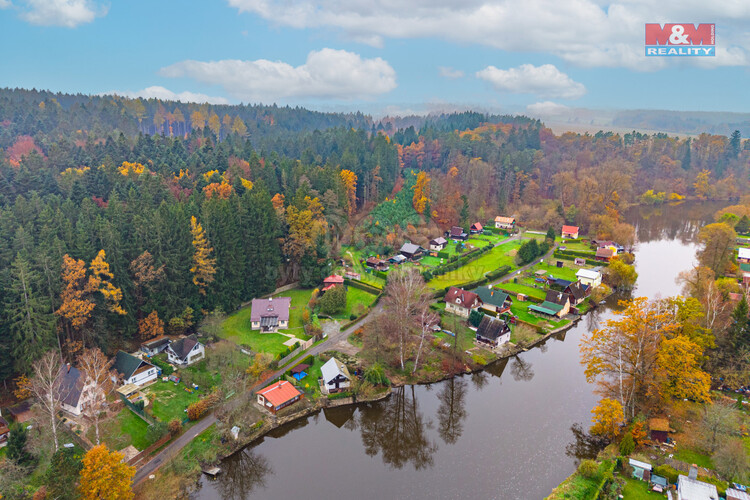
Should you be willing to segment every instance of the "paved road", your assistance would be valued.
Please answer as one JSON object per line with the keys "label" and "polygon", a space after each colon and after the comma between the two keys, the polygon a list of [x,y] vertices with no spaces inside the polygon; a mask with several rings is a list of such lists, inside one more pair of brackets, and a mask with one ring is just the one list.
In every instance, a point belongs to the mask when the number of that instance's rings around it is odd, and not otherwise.
{"label": "paved road", "polygon": [[218,421],[215,416],[211,414],[200,421],[186,431],[175,440],[171,442],[148,462],[141,467],[136,473],[133,482],[134,485],[139,483],[157,470],[161,466],[167,462],[189,443],[199,434]]}

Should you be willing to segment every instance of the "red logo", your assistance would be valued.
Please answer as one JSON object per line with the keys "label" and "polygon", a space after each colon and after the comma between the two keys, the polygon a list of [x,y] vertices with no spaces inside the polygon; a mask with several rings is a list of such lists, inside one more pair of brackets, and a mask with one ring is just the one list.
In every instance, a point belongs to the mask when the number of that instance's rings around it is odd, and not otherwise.
{"label": "red logo", "polygon": [[697,27],[693,24],[664,24],[663,28],[660,24],[647,23],[645,26],[645,46],[666,45],[715,45],[715,24],[699,24]]}

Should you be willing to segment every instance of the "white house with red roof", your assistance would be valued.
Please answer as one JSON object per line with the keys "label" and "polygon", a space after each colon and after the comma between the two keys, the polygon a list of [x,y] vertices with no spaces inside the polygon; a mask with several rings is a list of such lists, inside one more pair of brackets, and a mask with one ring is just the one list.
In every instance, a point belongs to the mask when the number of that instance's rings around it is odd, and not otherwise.
{"label": "white house with red roof", "polygon": [[334,274],[324,279],[322,291],[326,291],[336,286],[341,285],[343,286],[344,282],[344,277]]}
{"label": "white house with red roof", "polygon": [[257,403],[274,414],[281,409],[292,404],[301,398],[301,393],[289,382],[285,380],[279,382],[275,382],[257,393]]}
{"label": "white house with red roof", "polygon": [[482,305],[482,301],[477,294],[469,291],[454,287],[451,287],[446,294],[444,298],[446,305],[446,311],[467,318],[469,317],[471,311],[477,309]]}
{"label": "white house with red roof", "polygon": [[579,227],[575,226],[563,225],[562,228],[562,238],[567,239],[577,239],[579,236]]}
{"label": "white house with red roof", "polygon": [[269,333],[288,328],[289,324],[291,297],[274,297],[266,299],[253,299],[251,305],[251,330],[261,330],[262,333]]}

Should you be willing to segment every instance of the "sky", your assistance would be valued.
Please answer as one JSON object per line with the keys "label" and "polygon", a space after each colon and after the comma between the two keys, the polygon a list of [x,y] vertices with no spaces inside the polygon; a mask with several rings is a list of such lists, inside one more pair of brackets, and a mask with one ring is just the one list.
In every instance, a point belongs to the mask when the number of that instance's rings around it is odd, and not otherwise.
{"label": "sky", "polygon": [[[418,113],[469,108],[498,112],[563,113],[570,108],[611,109],[661,109],[695,111],[750,111],[747,94],[750,58],[750,0],[710,2],[703,0],[623,0],[613,3],[596,0],[119,0],[0,0],[0,86],[45,89],[62,92],[155,97],[195,102],[288,104],[326,110],[360,110],[377,115]],[[645,23],[716,23],[716,57],[645,57]]]}

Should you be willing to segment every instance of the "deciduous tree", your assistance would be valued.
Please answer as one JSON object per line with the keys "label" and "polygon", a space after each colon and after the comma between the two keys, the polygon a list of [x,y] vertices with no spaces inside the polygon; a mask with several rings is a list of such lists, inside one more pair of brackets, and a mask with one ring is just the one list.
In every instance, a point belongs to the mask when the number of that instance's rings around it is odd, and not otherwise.
{"label": "deciduous tree", "polygon": [[33,366],[34,375],[30,381],[29,388],[36,400],[36,404],[48,420],[53,439],[55,451],[58,449],[57,414],[61,407],[61,402],[65,396],[66,387],[63,387],[61,373],[64,365],[59,354],[53,351],[47,351]]}
{"label": "deciduous tree", "polygon": [[713,223],[705,226],[700,229],[698,236],[699,243],[703,246],[698,253],[700,264],[712,270],[716,276],[721,276],[726,272],[733,258],[733,253],[737,235],[733,228],[724,223]]}
{"label": "deciduous tree", "polygon": [[198,287],[201,294],[205,295],[207,286],[213,281],[216,270],[215,266],[216,262],[211,256],[213,249],[210,245],[204,230],[200,223],[197,222],[195,216],[191,216],[191,224],[192,244],[194,248],[193,265],[190,270],[193,275],[193,283]]}
{"label": "deciduous tree", "polygon": [[590,430],[592,434],[605,436],[612,441],[618,435],[620,426],[625,423],[625,419],[623,411],[623,407],[618,400],[607,398],[603,398],[595,408],[591,411],[593,415],[592,419],[593,425]]}
{"label": "deciduous tree", "polygon": [[356,209],[356,201],[357,175],[353,172],[349,170],[341,170],[340,175],[343,186],[346,194],[347,206],[347,212],[350,217]]}
{"label": "deciduous tree", "polygon": [[96,445],[100,444],[99,423],[100,415],[104,408],[107,396],[112,390],[114,386],[111,377],[111,368],[114,362],[115,358],[110,359],[106,356],[97,348],[92,348],[84,351],[78,359],[79,368],[85,377],[83,389],[81,397],[85,403],[84,408],[84,414],[94,422],[96,441]]}
{"label": "deciduous tree", "polygon": [[82,460],[83,466],[80,473],[79,491],[83,500],[97,500],[105,498],[111,500],[131,500],[134,496],[131,486],[132,480],[135,474],[135,468],[124,463],[122,454],[115,451],[110,452],[105,445],[97,445],[88,451]]}

